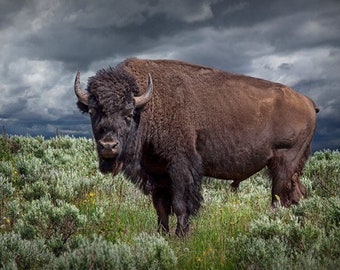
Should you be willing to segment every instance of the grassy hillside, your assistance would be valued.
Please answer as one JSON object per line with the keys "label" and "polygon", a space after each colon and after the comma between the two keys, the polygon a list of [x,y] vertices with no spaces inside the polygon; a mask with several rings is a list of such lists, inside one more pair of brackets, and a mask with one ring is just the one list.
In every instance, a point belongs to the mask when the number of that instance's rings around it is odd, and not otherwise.
{"label": "grassy hillside", "polygon": [[[0,268],[11,269],[214,269],[340,269],[340,200],[339,191],[340,169],[340,153],[336,151],[316,152],[306,166],[303,182],[307,188],[309,196],[298,206],[274,211],[270,209],[270,182],[264,170],[241,184],[238,192],[232,192],[227,181],[206,180],[203,190],[205,202],[198,216],[192,219],[191,234],[184,239],[178,239],[172,231],[170,236],[160,237],[156,232],[156,215],[149,197],[145,196],[121,175],[114,178],[100,174],[97,169],[97,160],[93,142],[87,139],[60,137],[48,140],[41,138],[1,136],[0,141]],[[172,217],[170,226],[175,227],[176,219]]]}

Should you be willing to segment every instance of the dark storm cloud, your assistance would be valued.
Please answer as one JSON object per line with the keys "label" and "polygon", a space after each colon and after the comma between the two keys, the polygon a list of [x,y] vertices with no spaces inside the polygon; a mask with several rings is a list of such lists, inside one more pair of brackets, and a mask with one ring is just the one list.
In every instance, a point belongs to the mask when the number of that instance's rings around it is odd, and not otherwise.
{"label": "dark storm cloud", "polygon": [[8,26],[8,25],[13,19],[15,14],[24,6],[24,2],[22,1],[5,1],[1,3],[0,20],[0,29],[2,29]]}
{"label": "dark storm cloud", "polygon": [[303,0],[299,1],[239,0],[224,1],[220,0],[126,0],[72,1],[64,0],[46,1],[42,0],[22,1],[5,0],[0,2],[0,125],[5,125],[9,132],[21,134],[33,134],[54,135],[57,129],[65,134],[84,135],[90,136],[91,132],[88,119],[77,110],[72,89],[75,72],[79,68],[82,72],[82,81],[84,88],[87,77],[93,75],[98,69],[116,64],[128,57],[177,59],[215,67],[233,72],[242,73],[286,84],[313,98],[320,108],[317,134],[313,149],[330,148],[339,148],[340,82],[339,76],[340,56],[340,3],[336,0]]}
{"label": "dark storm cloud", "polygon": [[294,88],[301,92],[318,101],[318,105],[321,110],[317,117],[318,122],[317,129],[317,134],[314,140],[313,149],[338,148],[339,150],[340,142],[340,93],[339,82],[331,82],[327,80],[323,79],[314,79],[316,80],[301,81],[294,85]]}
{"label": "dark storm cloud", "polygon": [[[19,28],[23,28],[21,33],[22,37],[17,40],[17,44],[20,48],[20,53],[34,58],[60,61],[71,64],[80,63],[85,67],[95,60],[105,59],[109,56],[113,58],[122,55],[129,55],[147,48],[153,45],[155,40],[161,36],[176,33],[185,26],[212,16],[209,5],[209,1],[145,1],[125,0],[121,1],[39,1],[26,2],[26,6],[21,9],[14,24]],[[31,31],[24,30],[28,23],[31,27]]]}

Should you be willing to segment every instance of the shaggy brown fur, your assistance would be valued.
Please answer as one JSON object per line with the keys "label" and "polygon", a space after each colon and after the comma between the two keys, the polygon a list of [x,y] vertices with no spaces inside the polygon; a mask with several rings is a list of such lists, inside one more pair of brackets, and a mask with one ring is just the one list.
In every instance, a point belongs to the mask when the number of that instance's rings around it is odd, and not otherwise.
{"label": "shaggy brown fur", "polygon": [[[88,89],[90,95],[88,107],[83,104],[78,105],[84,111],[96,111],[96,116],[92,116],[93,131],[98,142],[104,139],[118,141],[122,148],[117,157],[112,159],[101,158],[100,147],[98,149],[101,170],[105,172],[123,170],[134,182],[138,182],[145,192],[150,192],[158,215],[159,229],[169,231],[168,217],[172,211],[176,214],[178,221],[176,232],[179,235],[185,234],[189,227],[189,217],[197,212],[202,201],[201,190],[201,180],[203,176],[234,180],[232,186],[237,187],[241,181],[268,165],[273,181],[272,204],[281,203],[284,207],[299,202],[300,198],[307,195],[305,189],[299,180],[302,170],[310,152],[310,146],[316,123],[316,107],[310,99],[281,84],[241,75],[233,74],[209,68],[176,61],[129,59],[120,64],[118,68],[99,72],[89,80]],[[146,89],[148,72],[152,76],[154,83],[154,92],[152,98],[143,109],[134,109],[132,97],[141,94]],[[134,116],[131,122],[123,120],[129,111],[133,111]]]}

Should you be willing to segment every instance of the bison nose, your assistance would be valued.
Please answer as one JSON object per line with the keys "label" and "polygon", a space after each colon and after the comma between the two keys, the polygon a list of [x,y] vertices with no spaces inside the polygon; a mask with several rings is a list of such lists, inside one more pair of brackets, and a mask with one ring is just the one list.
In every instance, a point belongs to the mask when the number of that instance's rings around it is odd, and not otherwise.
{"label": "bison nose", "polygon": [[101,157],[110,159],[114,159],[115,158],[120,154],[121,148],[120,144],[118,140],[108,140],[103,139],[98,141],[98,153]]}
{"label": "bison nose", "polygon": [[111,150],[113,150],[118,147],[119,143],[118,141],[104,141],[100,140],[99,142],[100,146],[104,149]]}

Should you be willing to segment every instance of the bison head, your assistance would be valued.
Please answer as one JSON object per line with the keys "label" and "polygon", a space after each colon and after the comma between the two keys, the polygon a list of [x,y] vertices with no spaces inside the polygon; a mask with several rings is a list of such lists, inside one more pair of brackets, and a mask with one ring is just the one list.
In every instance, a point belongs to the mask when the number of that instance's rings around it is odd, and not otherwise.
{"label": "bison head", "polygon": [[139,125],[140,111],[152,97],[153,89],[152,77],[148,73],[148,85],[144,94],[138,97],[139,89],[134,78],[125,72],[118,69],[111,69],[98,71],[96,75],[89,78],[87,91],[82,90],[80,86],[80,74],[78,71],[75,81],[74,88],[78,101],[77,106],[84,112],[90,114],[93,132],[95,138],[99,160],[99,167],[101,172],[117,174],[122,168],[124,161],[124,155],[129,137],[133,135]]}

